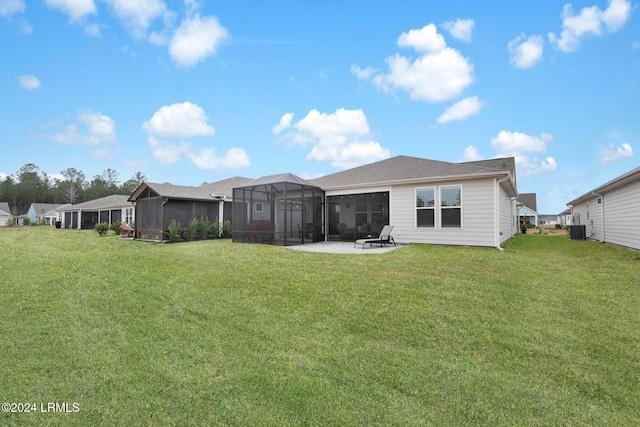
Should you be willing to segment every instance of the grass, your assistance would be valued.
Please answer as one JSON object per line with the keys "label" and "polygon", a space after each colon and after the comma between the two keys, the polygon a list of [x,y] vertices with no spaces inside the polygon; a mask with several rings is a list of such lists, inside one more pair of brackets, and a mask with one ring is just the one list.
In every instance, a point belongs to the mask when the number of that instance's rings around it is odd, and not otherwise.
{"label": "grass", "polygon": [[64,403],[80,405],[77,413],[0,413],[1,425],[110,425],[175,426],[198,425],[278,426],[297,425],[350,426],[485,425],[640,426],[640,257],[639,253],[590,241],[570,241],[566,236],[520,235],[503,246],[507,250],[412,245],[381,255],[334,255],[293,251],[286,248],[212,241],[171,244],[149,244],[86,232],[35,227],[0,229],[0,401],[5,402]]}

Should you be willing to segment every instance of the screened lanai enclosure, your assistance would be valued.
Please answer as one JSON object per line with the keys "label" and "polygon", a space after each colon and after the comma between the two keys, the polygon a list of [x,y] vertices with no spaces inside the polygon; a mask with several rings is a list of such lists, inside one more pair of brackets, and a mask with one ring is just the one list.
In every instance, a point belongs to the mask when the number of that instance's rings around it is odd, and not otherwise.
{"label": "screened lanai enclosure", "polygon": [[192,219],[205,218],[210,221],[230,219],[232,207],[230,203],[224,203],[225,197],[212,192],[212,184],[195,187],[180,186],[168,184],[149,183],[145,182],[138,187],[128,200],[136,202],[136,219],[134,227],[134,234],[136,239],[161,241],[167,238],[166,233],[172,221],[176,221],[183,230]]}
{"label": "screened lanai enclosure", "polygon": [[289,246],[324,241],[324,192],[317,186],[292,174],[283,174],[264,177],[250,182],[245,187],[233,188],[233,212],[232,217],[233,233],[232,237],[234,242],[247,242]]}

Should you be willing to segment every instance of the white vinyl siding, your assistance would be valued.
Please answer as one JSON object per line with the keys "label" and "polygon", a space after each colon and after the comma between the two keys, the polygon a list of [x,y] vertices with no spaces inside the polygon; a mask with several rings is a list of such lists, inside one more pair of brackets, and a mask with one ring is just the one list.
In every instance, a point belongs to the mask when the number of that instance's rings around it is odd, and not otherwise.
{"label": "white vinyl siding", "polygon": [[[392,186],[390,194],[390,224],[394,225],[393,234],[396,241],[402,243],[415,243],[495,247],[495,210],[494,179],[489,179],[454,182],[443,182]],[[462,211],[462,228],[429,228],[416,226],[416,188],[435,187],[438,195],[440,186],[461,185]],[[436,218],[436,224],[440,224],[440,219]],[[440,214],[437,208],[436,217]]]}
{"label": "white vinyl siding", "polygon": [[518,228],[517,221],[517,209],[515,206],[515,201],[512,200],[502,188],[500,188],[498,198],[499,196],[499,243],[501,244],[512,237],[516,233]]}
{"label": "white vinyl siding", "polygon": [[632,183],[613,191],[606,193],[603,198],[604,210],[605,231],[604,240],[607,242],[635,249],[640,249],[640,180]]}

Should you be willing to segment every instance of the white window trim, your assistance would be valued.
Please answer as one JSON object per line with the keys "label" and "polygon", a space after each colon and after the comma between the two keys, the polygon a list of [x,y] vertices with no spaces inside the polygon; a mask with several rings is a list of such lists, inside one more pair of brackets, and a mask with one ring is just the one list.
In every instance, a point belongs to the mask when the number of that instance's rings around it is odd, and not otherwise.
{"label": "white window trim", "polygon": [[[437,208],[438,202],[438,192],[436,186],[426,186],[422,187],[418,187],[414,188],[414,229],[438,229],[438,212]],[[420,208],[416,206],[417,194],[418,190],[422,190],[425,189],[432,189],[434,194],[434,207],[424,207]],[[433,209],[434,221],[433,227],[418,226],[418,214],[417,212],[419,209],[424,210],[429,209]]]}
{"label": "white window trim", "polygon": [[[263,207],[263,202],[255,202],[255,207],[254,205],[255,211],[260,213],[264,212]],[[260,207],[260,209],[257,208]]]}
{"label": "white window trim", "polygon": [[[438,202],[439,220],[440,220],[438,224],[440,229],[452,230],[461,230],[464,228],[463,215],[463,204],[464,206],[463,199],[462,184],[455,184],[451,185],[444,185],[438,187],[438,195],[441,200],[442,190],[445,188],[458,187],[460,192],[460,202],[459,206],[452,206],[444,207]],[[442,209],[451,209],[453,208],[460,209],[460,227],[442,227]]]}

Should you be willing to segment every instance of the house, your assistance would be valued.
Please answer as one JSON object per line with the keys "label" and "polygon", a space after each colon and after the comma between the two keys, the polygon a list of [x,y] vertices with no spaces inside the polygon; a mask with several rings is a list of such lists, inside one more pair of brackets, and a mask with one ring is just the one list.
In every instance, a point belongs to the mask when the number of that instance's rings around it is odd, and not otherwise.
{"label": "house", "polygon": [[537,227],[539,223],[538,219],[537,204],[537,200],[536,193],[522,193],[518,195],[518,200],[520,203],[518,210],[519,223],[522,224],[531,225]]}
{"label": "house", "polygon": [[538,218],[538,222],[540,226],[544,226],[549,227],[549,226],[554,227],[559,224],[559,220],[560,216],[559,215],[545,214],[541,214]]}
{"label": "house", "polygon": [[[388,159],[307,181],[288,174],[282,183],[274,182],[274,177],[267,177],[248,184],[256,189],[234,188],[234,241],[259,241],[261,233],[274,237],[266,243],[296,244],[316,241],[319,236],[327,240],[352,240],[378,234],[384,224],[394,224],[393,235],[396,242],[498,247],[518,231],[517,192],[514,157],[472,162],[452,163],[405,156],[397,156]],[[262,209],[268,223],[256,224],[258,209]],[[300,237],[285,243],[280,236],[296,236],[299,231]],[[263,184],[262,179],[267,186],[263,194],[253,199],[259,192],[258,187]],[[312,232],[306,240],[302,238],[310,226]],[[316,234],[315,229],[319,226],[324,233]],[[274,185],[279,187],[275,193],[269,188]],[[243,212],[237,215],[237,207]]]}
{"label": "house", "polygon": [[562,228],[564,228],[572,225],[572,220],[571,209],[567,209],[564,211],[559,215],[560,219],[560,224]]}
{"label": "house", "polygon": [[97,223],[105,222],[111,225],[118,221],[129,224],[133,223],[135,219],[134,205],[128,201],[128,196],[124,195],[110,195],[101,198],[81,203],[60,208],[56,212],[61,223],[62,228],[69,229],[93,229]]}
{"label": "house", "polygon": [[216,217],[221,223],[226,220],[231,220],[232,212],[231,196],[233,188],[250,182],[251,178],[233,177],[224,180],[202,185],[197,187],[144,182],[129,196],[128,201],[135,204],[135,215],[136,219],[134,235],[136,239],[161,241],[165,239],[165,232],[173,220],[177,221],[184,228],[194,218],[206,217],[212,222]]}
{"label": "house", "polygon": [[24,218],[28,217],[31,224],[52,225],[56,222],[57,218],[56,211],[63,207],[70,206],[69,204],[34,203],[32,203],[27,213],[27,214],[20,216],[19,221],[20,225],[24,223]]}
{"label": "house", "polygon": [[640,209],[640,166],[598,187],[567,203],[571,210],[572,226],[585,226],[585,237],[600,241],[640,250],[640,217],[638,213]]}
{"label": "house", "polygon": [[14,221],[14,217],[11,213],[9,205],[7,202],[0,202],[0,227],[9,225],[10,224]]}

